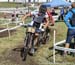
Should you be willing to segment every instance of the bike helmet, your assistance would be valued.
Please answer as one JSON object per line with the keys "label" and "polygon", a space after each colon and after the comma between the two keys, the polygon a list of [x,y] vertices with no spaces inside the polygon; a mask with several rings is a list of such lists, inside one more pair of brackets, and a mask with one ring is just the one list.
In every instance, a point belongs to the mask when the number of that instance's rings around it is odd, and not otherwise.
{"label": "bike helmet", "polygon": [[43,5],[41,5],[39,9],[39,12],[45,14],[47,10],[47,7]]}

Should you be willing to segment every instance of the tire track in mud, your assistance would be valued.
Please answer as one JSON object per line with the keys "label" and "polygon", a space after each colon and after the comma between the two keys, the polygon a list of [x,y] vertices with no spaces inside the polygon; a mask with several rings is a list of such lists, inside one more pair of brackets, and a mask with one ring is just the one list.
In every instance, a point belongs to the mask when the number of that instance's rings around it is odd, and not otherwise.
{"label": "tire track in mud", "polygon": [[22,59],[20,55],[22,47],[20,46],[19,46],[15,48],[14,49],[5,51],[3,54],[3,56],[0,56],[1,60],[0,58],[0,62],[4,62],[3,61],[6,63],[11,63],[13,65],[13,64],[18,65],[38,65],[36,61],[35,63],[34,56],[32,56],[28,55],[26,61],[22,61]]}

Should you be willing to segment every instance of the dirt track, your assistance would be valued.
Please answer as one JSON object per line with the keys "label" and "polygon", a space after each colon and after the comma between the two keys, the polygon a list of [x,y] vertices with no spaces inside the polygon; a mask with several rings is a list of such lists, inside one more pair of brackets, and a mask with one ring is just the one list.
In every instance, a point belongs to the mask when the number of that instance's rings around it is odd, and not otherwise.
{"label": "dirt track", "polygon": [[[20,55],[21,51],[21,50],[23,47],[24,46],[20,45],[15,48],[12,48],[14,49],[7,51],[9,50],[7,50],[2,53],[4,55],[0,56],[0,63],[6,62],[4,63],[10,63],[18,65],[37,65],[34,61],[33,57],[28,55],[27,58],[27,60],[26,61],[22,61],[22,59]],[[7,31],[0,33],[0,38],[4,37],[8,37],[9,33],[8,35],[8,31]],[[12,30],[10,32],[12,36],[14,34],[16,30]],[[5,28],[0,28],[0,30],[3,30]],[[8,60],[8,61],[7,62],[7,60]],[[9,61],[11,62],[8,62]]]}
{"label": "dirt track", "polygon": [[[21,51],[21,50],[23,47],[23,46],[21,45],[17,46],[18,47],[11,49],[13,50],[6,50],[6,51],[2,53],[2,57],[0,54],[0,65],[1,65],[2,62],[2,65],[4,64],[5,65],[39,65],[34,61],[34,57],[33,59],[34,56],[32,56],[28,55],[26,61],[22,61],[22,59],[20,55]],[[4,37],[8,37],[9,36],[8,31],[6,31],[1,33],[0,34],[0,38]],[[14,34],[16,30],[12,30],[10,32],[12,36]],[[3,16],[3,13],[0,17],[1,19],[1,17],[5,17],[6,15],[5,13]],[[0,30],[6,29],[4,28],[0,28]],[[8,15],[9,17],[9,14]]]}
{"label": "dirt track", "polygon": [[[3,53],[4,55],[3,55],[4,57],[0,57],[1,59],[0,59],[0,62],[5,61],[5,63],[11,63],[16,65],[39,65],[34,61],[34,58],[33,58],[34,56],[29,56],[28,54],[26,61],[22,61],[22,59],[20,55],[21,52],[20,52],[22,48],[22,46],[19,46],[9,51],[7,51]],[[9,60],[7,61],[7,60]],[[9,62],[8,62],[9,61]]]}

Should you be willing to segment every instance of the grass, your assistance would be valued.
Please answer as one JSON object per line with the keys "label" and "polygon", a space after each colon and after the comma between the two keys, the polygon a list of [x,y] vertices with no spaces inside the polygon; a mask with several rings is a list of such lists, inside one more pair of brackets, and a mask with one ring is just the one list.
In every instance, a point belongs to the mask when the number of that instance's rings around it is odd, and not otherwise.
{"label": "grass", "polygon": [[[17,30],[18,31],[13,34],[15,35],[11,35],[10,39],[9,37],[0,38],[0,48],[2,48],[0,51],[0,53],[5,52],[3,51],[7,48],[12,48],[16,45],[23,41],[25,33],[25,28],[21,27],[22,28],[18,28]],[[16,26],[14,25],[10,26],[12,25],[10,23],[9,26],[10,27]],[[0,27],[5,27],[7,26],[0,25]],[[30,21],[32,19],[28,19],[25,21]],[[4,41],[3,42],[3,40],[4,40]]]}
{"label": "grass", "polygon": [[[39,57],[40,56],[35,56],[39,59],[36,61],[38,61],[42,64],[46,63],[47,64],[51,62],[53,62],[53,58],[51,56],[50,58],[48,57],[52,55],[53,52],[51,48],[49,51],[49,48],[53,47],[53,35],[52,38],[50,42],[48,42],[50,43],[46,45],[39,49],[42,49],[38,51],[37,54],[41,56]],[[58,22],[55,24],[56,30],[57,28],[56,33],[56,42],[60,41],[66,38],[66,29],[67,29],[64,23],[62,22]],[[60,60],[60,59],[57,61],[59,62]],[[56,57],[58,58],[60,58],[61,57]]]}
{"label": "grass", "polygon": [[[0,38],[0,48],[3,48],[1,49],[0,52],[1,53],[1,50],[6,49],[6,48],[12,48],[23,40],[23,37],[21,35],[25,35],[22,33],[21,32],[24,32],[22,28],[19,29],[17,29],[17,32],[14,33],[14,35],[13,35],[9,38],[10,37]],[[21,35],[19,35],[21,33]],[[22,31],[20,32],[20,31]],[[22,29],[22,30],[21,29]],[[18,33],[19,32],[19,33]],[[4,40],[4,41],[3,40]],[[3,51],[2,52],[3,52]]]}
{"label": "grass", "polygon": [[[0,8],[3,8],[1,7],[6,8],[11,8],[14,7],[12,8],[21,7],[25,7],[23,3],[19,3],[11,2],[0,2]],[[35,8],[29,6],[30,11],[31,10],[35,10]],[[26,3],[26,7],[28,7],[28,3]]]}
{"label": "grass", "polygon": [[[45,65],[43,64],[50,65],[64,65],[62,64],[67,65],[74,65],[74,61],[75,57],[68,55],[66,55],[68,56],[64,58],[64,57],[59,54],[56,54],[56,63],[58,64],[52,64],[53,62],[53,55],[52,57],[53,52],[52,49],[48,49],[52,47],[53,47],[53,39],[48,43],[50,44],[45,45],[41,48],[37,51],[39,52],[36,52],[36,54],[37,60],[35,57],[36,61],[40,62],[37,64],[41,65],[41,64]],[[63,22],[58,22],[55,24],[56,30],[57,28],[56,35],[56,42],[60,41],[65,39],[66,37],[67,28]],[[53,37],[52,36],[52,38],[53,38]]]}
{"label": "grass", "polygon": [[16,6],[20,7],[23,7],[23,4],[19,3],[9,2],[11,3],[5,2],[0,2],[0,7],[8,8],[8,7],[12,8],[10,7],[18,7]]}
{"label": "grass", "polygon": [[[53,47],[53,36],[52,36],[50,41],[49,44],[44,45],[38,48],[38,49],[35,53],[33,57],[33,61],[37,63],[39,65],[64,65],[62,64],[66,65],[74,65],[74,61],[75,61],[74,57],[68,55],[68,56],[64,58],[66,59],[62,58],[64,57],[59,55],[61,54],[56,54],[56,62],[60,64],[51,64],[53,63],[53,59],[52,55],[53,53],[52,49],[48,49],[52,47]],[[6,55],[7,57],[7,52],[8,54],[10,49],[10,51],[17,46],[22,44],[23,43],[25,32],[24,34],[25,30],[22,26],[21,28],[18,28],[16,32],[12,35],[11,35],[10,39],[9,37],[0,38],[0,57],[5,58]],[[57,22],[55,23],[56,31],[56,42],[60,41],[66,38],[67,27],[66,26],[64,23],[65,22]],[[1,65],[19,65],[21,64],[13,63],[13,61],[10,62],[10,60],[4,60],[3,62],[1,58],[0,61],[1,59],[0,64]],[[31,20],[29,19],[26,20],[27,22]],[[67,63],[68,61],[70,63],[68,64]],[[63,60],[67,60],[65,61]],[[64,63],[62,62],[66,62]]]}

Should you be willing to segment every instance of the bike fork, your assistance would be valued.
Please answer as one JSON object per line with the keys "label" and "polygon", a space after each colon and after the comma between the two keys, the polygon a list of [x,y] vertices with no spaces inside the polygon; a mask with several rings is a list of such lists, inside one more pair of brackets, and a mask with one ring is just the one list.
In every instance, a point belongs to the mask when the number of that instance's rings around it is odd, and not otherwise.
{"label": "bike fork", "polygon": [[34,43],[35,37],[34,32],[31,37],[32,37],[31,44],[30,54],[32,54],[33,56],[34,52]]}

